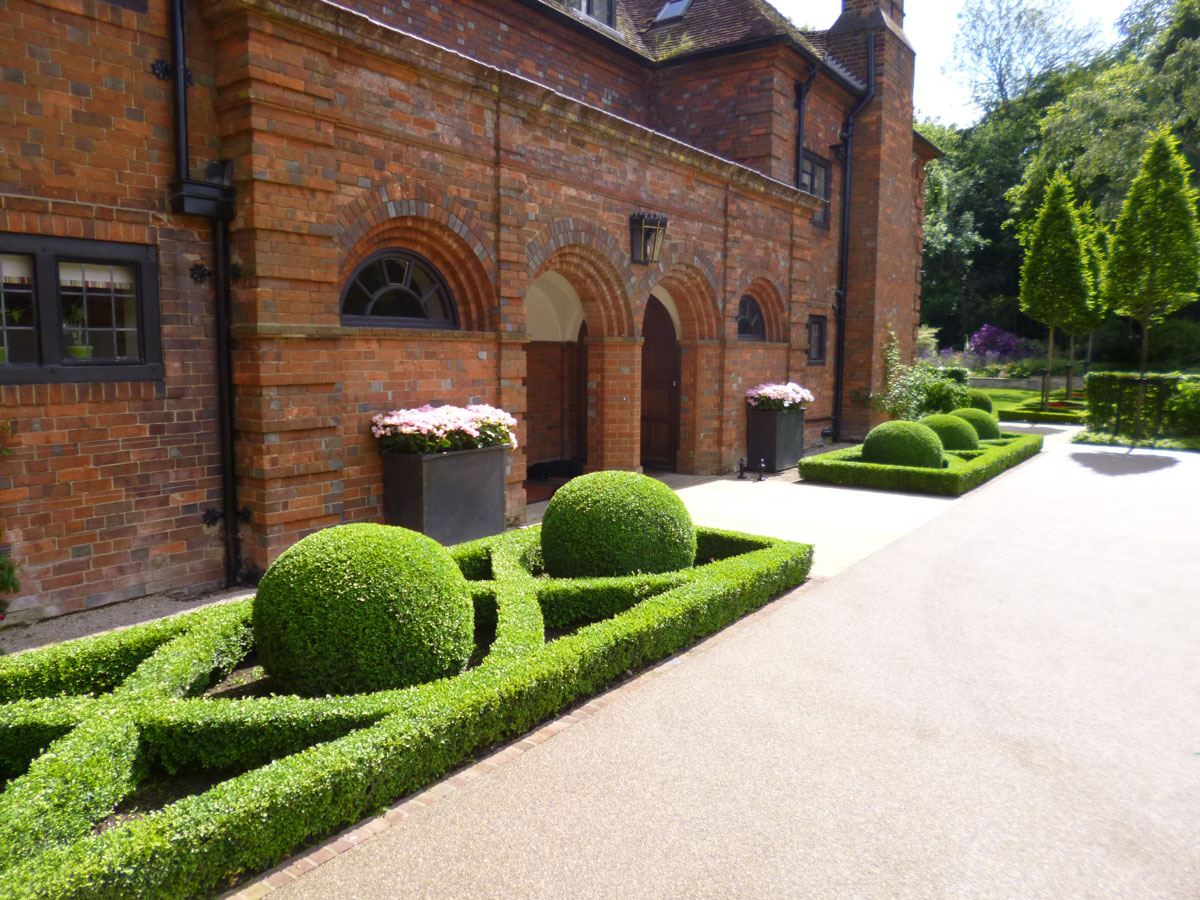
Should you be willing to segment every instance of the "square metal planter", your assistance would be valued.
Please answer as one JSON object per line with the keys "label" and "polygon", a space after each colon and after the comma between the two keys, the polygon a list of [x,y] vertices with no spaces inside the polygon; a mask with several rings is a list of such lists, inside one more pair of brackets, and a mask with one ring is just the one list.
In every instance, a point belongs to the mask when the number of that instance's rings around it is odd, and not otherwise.
{"label": "square metal planter", "polygon": [[765,410],[747,407],[747,466],[754,469],[762,459],[766,471],[773,473],[796,467],[804,452],[804,432],[805,410],[802,406],[784,410]]}
{"label": "square metal planter", "polygon": [[383,505],[386,524],[408,528],[423,533],[446,546],[505,531],[505,446],[427,454],[383,453]]}

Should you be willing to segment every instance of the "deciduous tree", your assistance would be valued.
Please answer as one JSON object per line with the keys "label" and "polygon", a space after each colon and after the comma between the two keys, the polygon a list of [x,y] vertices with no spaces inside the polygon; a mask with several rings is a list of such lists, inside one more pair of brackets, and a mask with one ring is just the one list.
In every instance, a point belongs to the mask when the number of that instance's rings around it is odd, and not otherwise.
{"label": "deciduous tree", "polygon": [[1048,401],[1048,377],[1053,365],[1055,328],[1071,328],[1086,314],[1091,290],[1091,278],[1085,261],[1083,236],[1070,182],[1060,171],[1051,180],[1046,192],[1046,197],[1029,239],[1021,275],[1020,300],[1021,309],[1032,318],[1049,326],[1047,372],[1043,379],[1042,400],[1043,408]]}
{"label": "deciduous tree", "polygon": [[[1196,301],[1200,280],[1200,235],[1196,219],[1197,194],[1190,185],[1190,168],[1179,150],[1177,139],[1165,128],[1156,134],[1143,158],[1116,223],[1106,271],[1108,300],[1113,310],[1138,322],[1142,334],[1141,375],[1145,379],[1150,330],[1167,316]],[[1139,388],[1137,418],[1140,427],[1145,383]]]}

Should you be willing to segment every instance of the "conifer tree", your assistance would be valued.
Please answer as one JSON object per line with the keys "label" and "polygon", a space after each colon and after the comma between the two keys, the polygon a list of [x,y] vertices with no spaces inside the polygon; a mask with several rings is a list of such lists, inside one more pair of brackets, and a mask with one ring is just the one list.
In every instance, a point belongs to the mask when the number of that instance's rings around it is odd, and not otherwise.
{"label": "conifer tree", "polygon": [[1197,300],[1197,291],[1200,286],[1200,239],[1196,219],[1196,194],[1189,185],[1190,171],[1170,130],[1164,129],[1153,138],[1129,190],[1116,224],[1106,271],[1108,297],[1113,310],[1138,322],[1142,335],[1141,372],[1136,415],[1136,437],[1140,437],[1150,328],[1172,313]]}
{"label": "conifer tree", "polygon": [[1071,184],[1060,170],[1051,180],[1030,237],[1021,274],[1020,308],[1032,318],[1049,326],[1047,369],[1043,377],[1042,404],[1044,409],[1048,401],[1048,380],[1053,366],[1055,328],[1068,328],[1086,314],[1091,287],[1091,278],[1084,256],[1084,240]]}

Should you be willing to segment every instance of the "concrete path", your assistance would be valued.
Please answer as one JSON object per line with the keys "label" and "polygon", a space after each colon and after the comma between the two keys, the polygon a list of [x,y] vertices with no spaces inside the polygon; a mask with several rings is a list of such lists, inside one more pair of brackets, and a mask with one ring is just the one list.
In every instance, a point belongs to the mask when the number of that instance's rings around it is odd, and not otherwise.
{"label": "concrete path", "polygon": [[[901,898],[1197,898],[1200,885],[1200,455],[1113,451],[1070,445],[1055,437],[1045,453],[958,501],[912,505],[913,530],[828,579],[815,579],[741,627],[719,635],[579,722],[295,880],[271,894],[279,900],[307,898]],[[836,491],[818,514],[812,499],[793,504],[792,518],[824,553],[820,519],[843,504],[876,528],[872,510],[909,506],[892,495]],[[764,516],[759,530],[775,533],[781,522]]]}

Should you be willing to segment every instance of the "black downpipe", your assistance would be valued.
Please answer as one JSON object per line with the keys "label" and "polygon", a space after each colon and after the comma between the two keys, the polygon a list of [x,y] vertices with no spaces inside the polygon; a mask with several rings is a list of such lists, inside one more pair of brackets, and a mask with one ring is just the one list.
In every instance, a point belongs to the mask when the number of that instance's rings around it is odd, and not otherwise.
{"label": "black downpipe", "polygon": [[189,170],[186,80],[186,53],[185,49],[183,0],[171,0],[172,50],[175,162],[176,181],[185,182],[189,180]]}
{"label": "black downpipe", "polygon": [[836,321],[838,332],[838,342],[835,366],[835,379],[832,435],[834,442],[839,442],[842,436],[845,378],[845,360],[850,227],[850,214],[853,165],[854,127],[856,118],[873,99],[876,92],[875,33],[868,33],[867,39],[868,84],[866,94],[860,102],[848,115],[843,132],[843,194],[839,252],[838,285],[835,293],[836,301]]}
{"label": "black downpipe", "polygon": [[795,108],[797,112],[797,133],[795,159],[795,184],[798,189],[801,185],[803,150],[803,143],[805,131],[806,103],[808,93],[817,73],[817,68],[814,66],[807,80],[803,82],[798,81],[794,82],[795,90]]}
{"label": "black downpipe", "polygon": [[234,433],[234,408],[231,331],[230,252],[230,227],[228,219],[217,219],[212,224],[215,275],[216,351],[218,371],[218,412],[222,481],[222,506],[225,536],[225,569],[227,585],[231,586],[237,583],[242,567],[238,523]]}
{"label": "black downpipe", "polygon": [[215,284],[214,291],[219,438],[221,467],[222,507],[225,541],[225,579],[228,587],[237,584],[242,574],[235,465],[233,380],[232,375],[230,225],[234,213],[234,193],[230,163],[218,161],[208,164],[205,182],[189,179],[187,107],[187,74],[183,0],[171,0],[171,25],[176,177],[170,189],[170,206],[173,213],[201,216],[211,221]]}

